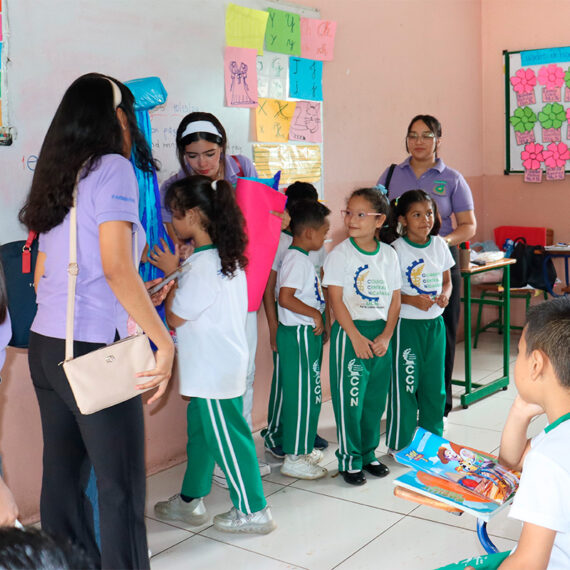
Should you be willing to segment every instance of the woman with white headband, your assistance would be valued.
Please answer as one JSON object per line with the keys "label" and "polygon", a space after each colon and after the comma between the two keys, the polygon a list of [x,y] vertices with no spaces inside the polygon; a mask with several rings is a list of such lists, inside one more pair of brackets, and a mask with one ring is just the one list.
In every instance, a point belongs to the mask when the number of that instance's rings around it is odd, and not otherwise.
{"label": "woman with white headband", "polygon": [[[227,142],[226,132],[220,121],[213,114],[204,112],[192,112],[181,121],[176,134],[176,143],[177,155],[181,168],[179,172],[164,182],[160,188],[162,209],[162,218],[169,234],[178,248],[182,246],[172,228],[171,214],[164,205],[164,197],[167,190],[173,182],[194,174],[204,175],[214,180],[223,179],[235,186],[239,177],[257,177],[257,172],[251,160],[242,155],[230,155],[226,154]],[[245,393],[243,397],[243,412],[248,424],[252,427],[253,387],[255,372],[255,359],[257,344],[257,313],[253,311],[248,314],[246,326],[250,358],[249,359]],[[149,253],[149,261],[167,273],[175,269],[179,262],[178,255],[172,255],[167,249],[163,251],[156,247]],[[226,487],[222,471],[217,468],[213,477],[216,483]],[[260,462],[261,475],[269,474],[270,469],[267,464]],[[275,214],[282,218],[284,214]]]}
{"label": "woman with white headband", "polygon": [[[155,401],[163,394],[171,374],[174,352],[172,340],[157,313],[133,262],[133,235],[142,233],[138,240],[139,256],[145,243],[138,212],[138,184],[129,158],[134,147],[134,160],[141,169],[150,171],[153,164],[149,148],[136,123],[131,92],[121,83],[104,75],[93,73],[78,78],[66,91],[44,139],[28,196],[18,218],[24,225],[40,234],[39,251],[35,271],[38,309],[31,328],[29,347],[29,366],[40,409],[44,447],[40,511],[43,530],[65,537],[84,548],[98,568],[150,568],[144,516],[146,483],[144,449],[144,428],[142,402],[139,396],[89,415],[80,412],[61,363],[65,357],[66,317],[70,224],[70,209],[77,179],[77,258],[78,268],[74,325],[74,354],[79,357],[114,341],[117,330],[126,330],[128,312],[157,346],[155,369],[141,372],[139,388],[159,386],[148,403]],[[95,538],[92,513],[84,492],[87,481],[89,461],[93,465],[97,479],[101,542],[100,551]]]}

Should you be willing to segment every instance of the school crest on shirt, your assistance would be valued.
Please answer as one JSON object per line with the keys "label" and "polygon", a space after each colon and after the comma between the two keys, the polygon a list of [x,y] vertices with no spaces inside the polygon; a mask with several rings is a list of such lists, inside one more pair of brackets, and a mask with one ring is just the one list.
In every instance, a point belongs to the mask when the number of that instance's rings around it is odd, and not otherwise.
{"label": "school crest on shirt", "polygon": [[368,281],[369,273],[369,268],[368,263],[358,268],[355,273],[354,280],[354,287],[356,294],[360,296],[363,300],[377,302],[380,298],[377,296],[370,295],[370,289]]}
{"label": "school crest on shirt", "polygon": [[433,192],[437,195],[441,196],[445,196],[446,194],[446,189],[447,181],[436,181],[438,180],[434,181]]}
{"label": "school crest on shirt", "polygon": [[325,304],[324,296],[321,285],[320,281],[317,275],[315,275],[314,287],[315,295],[317,301],[322,304]]}
{"label": "school crest on shirt", "polygon": [[429,285],[431,284],[424,273],[425,263],[423,257],[413,261],[406,269],[406,279],[411,288],[418,292],[419,294],[436,295],[438,290],[428,290]]}

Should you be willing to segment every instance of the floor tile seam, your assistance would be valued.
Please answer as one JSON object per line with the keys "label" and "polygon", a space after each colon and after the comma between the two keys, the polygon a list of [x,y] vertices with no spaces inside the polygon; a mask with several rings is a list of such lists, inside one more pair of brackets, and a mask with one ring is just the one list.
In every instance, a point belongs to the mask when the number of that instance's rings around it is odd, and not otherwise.
{"label": "floor tile seam", "polygon": [[396,521],[390,525],[376,536],[374,537],[365,544],[353,552],[347,557],[331,568],[333,570],[337,568],[346,562],[356,554],[361,551],[369,545],[391,529],[402,521],[405,516],[400,519]]}
{"label": "floor tile seam", "polygon": [[175,547],[192,538],[198,534],[196,533],[192,533],[192,536],[187,537],[169,546],[164,549],[157,552],[152,552],[152,554],[150,558],[151,560],[155,559],[169,550],[170,550]]}
{"label": "floor tile seam", "polygon": [[[298,569],[303,570],[311,570],[303,566],[298,565],[297,563],[285,560],[280,559],[254,550],[240,546],[230,542],[227,542],[219,538],[214,537],[202,534],[205,531],[209,529],[204,529],[197,534],[209,540],[210,540],[233,547],[237,549],[282,563],[291,565]],[[241,533],[227,533],[228,539],[236,536]]]}
{"label": "floor tile seam", "polygon": [[332,499],[341,501],[353,504],[360,506],[367,507],[374,509],[401,516],[401,517],[408,516],[404,513],[403,513],[385,508],[372,505],[345,498],[339,497],[314,490],[310,490],[298,487],[293,487],[295,490],[302,491],[325,497]]}
{"label": "floor tile seam", "polygon": [[[159,518],[156,516],[145,514],[145,518],[149,519],[156,522],[166,525],[174,529],[181,530],[189,533],[193,535],[194,535],[198,533],[196,531],[188,530],[187,528],[180,526],[178,526],[172,522],[169,522]],[[184,522],[180,520],[181,524]]]}

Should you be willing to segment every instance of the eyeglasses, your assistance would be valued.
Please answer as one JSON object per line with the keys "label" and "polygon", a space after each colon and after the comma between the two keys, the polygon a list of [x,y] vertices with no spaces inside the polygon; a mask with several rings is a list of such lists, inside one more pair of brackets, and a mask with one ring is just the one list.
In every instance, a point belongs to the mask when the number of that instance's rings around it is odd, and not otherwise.
{"label": "eyeglasses", "polygon": [[409,133],[408,133],[406,138],[409,140],[416,141],[420,139],[424,141],[429,141],[434,139],[436,135],[432,132],[424,132],[420,134],[419,134],[415,132],[411,132]]}
{"label": "eyeglasses", "polygon": [[341,214],[345,217],[350,217],[355,216],[359,219],[363,220],[367,216],[381,216],[385,214],[374,212],[357,212],[349,210],[340,210]]}

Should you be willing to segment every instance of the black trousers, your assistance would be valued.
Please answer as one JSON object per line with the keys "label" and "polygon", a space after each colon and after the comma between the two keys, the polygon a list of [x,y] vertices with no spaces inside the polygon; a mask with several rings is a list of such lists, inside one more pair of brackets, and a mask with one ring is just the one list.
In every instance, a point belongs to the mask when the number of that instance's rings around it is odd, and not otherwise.
{"label": "black trousers", "polygon": [[[64,359],[65,341],[30,333],[29,362],[33,382],[40,408],[44,444],[43,457],[43,472],[40,509],[42,529],[64,537],[83,547],[96,563],[107,569],[149,569],[149,564],[144,514],[146,486],[144,455],[144,423],[141,398],[137,397],[87,416],[80,413],[63,369],[59,364]],[[97,482],[100,517],[101,549],[100,553],[95,540],[91,508],[84,491],[88,480],[90,463],[94,466]],[[78,356],[99,348],[101,344],[74,342],[74,355]]]}
{"label": "black trousers", "polygon": [[455,357],[455,350],[457,331],[460,316],[461,302],[461,277],[459,265],[459,254],[457,246],[451,246],[450,250],[455,260],[455,265],[450,269],[452,286],[452,291],[449,302],[442,315],[444,321],[446,332],[445,373],[445,381],[446,401],[443,415],[447,416],[453,407],[452,402],[452,383],[451,383]]}

